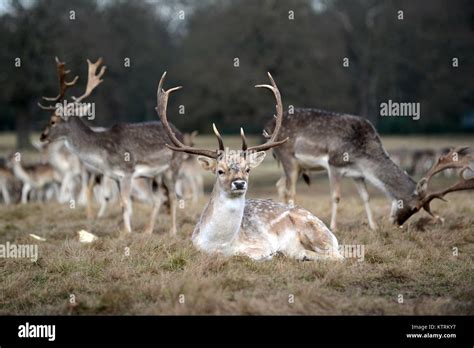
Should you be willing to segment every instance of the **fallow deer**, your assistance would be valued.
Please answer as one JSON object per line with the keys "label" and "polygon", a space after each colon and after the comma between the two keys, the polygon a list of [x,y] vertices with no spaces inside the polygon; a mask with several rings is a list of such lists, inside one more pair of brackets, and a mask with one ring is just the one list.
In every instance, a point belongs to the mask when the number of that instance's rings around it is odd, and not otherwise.
{"label": "fallow deer", "polygon": [[171,142],[168,147],[177,152],[199,155],[198,160],[203,168],[215,174],[216,180],[211,197],[203,211],[192,235],[193,244],[199,249],[209,253],[217,253],[225,255],[245,255],[255,260],[269,259],[278,252],[290,257],[301,260],[330,259],[343,259],[338,249],[337,239],[322,221],[305,209],[268,200],[245,199],[250,171],[261,163],[266,155],[265,151],[285,143],[287,139],[277,141],[282,118],[282,103],[280,93],[270,73],[271,85],[259,85],[255,86],[268,88],[273,92],[277,102],[276,109],[276,126],[270,138],[265,144],[248,147],[243,129],[241,128],[242,150],[234,154],[225,150],[223,141],[215,125],[213,129],[218,141],[219,149],[214,151],[187,146],[175,136],[175,130],[170,127],[167,118],[167,105],[169,94],[181,87],[177,87],[164,91],[162,87],[165,75],[161,78],[157,93],[157,111]]}
{"label": "fallow deer", "polygon": [[42,158],[42,162],[50,164],[61,177],[61,183],[59,197],[59,202],[62,203],[68,202],[71,200],[76,200],[76,188],[79,183],[83,184],[82,191],[87,187],[82,182],[83,166],[78,156],[77,156],[67,149],[64,139],[53,142],[33,142],[33,145],[40,151]]}
{"label": "fallow deer", "polygon": [[[423,185],[418,185],[406,172],[393,162],[382,145],[379,135],[371,123],[365,119],[354,115],[340,114],[314,109],[295,109],[293,113],[284,112],[280,137],[289,137],[289,141],[273,150],[276,158],[283,166],[283,175],[277,184],[280,195],[286,202],[293,202],[295,198],[296,183],[300,174],[308,171],[319,170],[327,170],[329,179],[332,201],[332,212],[330,228],[336,230],[337,212],[340,196],[340,181],[342,177],[351,177],[354,181],[364,204],[370,227],[375,230],[377,226],[373,218],[369,203],[369,196],[366,186],[366,180],[381,190],[392,200],[391,219],[394,223],[401,225],[411,216],[425,206],[424,199],[426,192]],[[456,186],[455,190],[471,188],[472,180]],[[268,137],[268,132],[276,126],[273,119],[265,128],[264,136]],[[457,166],[454,162],[452,166]]]}
{"label": "fallow deer", "polygon": [[4,203],[8,205],[12,203],[11,190],[13,186],[15,181],[17,180],[11,168],[8,167],[6,163],[3,163],[3,159],[0,165],[0,192],[2,195]]}
{"label": "fallow deer", "polygon": [[37,199],[41,200],[49,188],[53,188],[52,192],[57,193],[57,186],[59,185],[61,178],[51,165],[42,163],[26,164],[27,165],[22,164],[22,157],[20,153],[15,153],[8,157],[7,167],[11,168],[16,178],[22,182],[21,204],[27,204],[30,191],[35,190],[38,195]]}
{"label": "fallow deer", "polygon": [[[200,168],[195,156],[186,153],[176,181],[176,193],[185,200],[189,200],[194,204],[198,203],[199,198],[203,196],[204,192],[204,185],[202,176],[200,172]],[[198,132],[193,132],[189,134],[185,133],[183,136],[183,143],[187,146],[194,146],[194,139]]]}
{"label": "fallow deer", "polygon": [[[52,141],[64,139],[67,147],[80,158],[88,170],[108,176],[118,182],[123,213],[124,228],[127,233],[132,231],[131,225],[132,207],[131,200],[132,180],[137,177],[160,178],[169,189],[169,197],[171,204],[171,233],[176,234],[176,209],[177,201],[174,189],[175,185],[174,181],[182,161],[182,154],[176,153],[166,147],[164,143],[169,142],[167,134],[160,122],[150,122],[127,124],[118,124],[102,132],[94,132],[79,116],[66,116],[58,112],[55,106],[46,107],[39,104],[43,109],[55,110],[41,136],[41,141]],[[102,62],[101,58],[95,63],[91,63],[88,59],[88,78],[86,90],[82,96],[73,99],[73,106],[77,105],[92,93],[95,88],[103,81],[102,77],[106,71],[104,65],[97,74],[97,70]],[[57,103],[63,100],[67,89],[77,82],[77,76],[70,82],[66,81],[65,63],[61,62],[56,58],[57,69],[59,77],[60,92],[56,97],[43,99]],[[148,223],[145,229],[145,233],[151,234],[161,205],[161,194],[154,195],[152,212]],[[91,196],[93,185],[89,185],[89,196]],[[181,134],[175,129],[178,138],[182,138]]]}

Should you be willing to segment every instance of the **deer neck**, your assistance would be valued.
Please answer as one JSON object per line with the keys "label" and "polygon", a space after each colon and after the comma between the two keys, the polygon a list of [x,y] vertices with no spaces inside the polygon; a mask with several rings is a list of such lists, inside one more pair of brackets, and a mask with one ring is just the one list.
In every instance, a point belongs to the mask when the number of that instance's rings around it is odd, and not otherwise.
{"label": "deer neck", "polygon": [[30,177],[21,164],[21,162],[19,161],[14,161],[13,164],[13,169],[12,169],[15,176],[23,182],[30,182]]}
{"label": "deer neck", "polygon": [[416,188],[416,184],[412,178],[403,170],[391,160],[388,156],[384,156],[381,160],[371,161],[363,164],[365,177],[374,185],[383,191],[393,200],[398,200],[409,201],[414,196]]}
{"label": "deer neck", "polygon": [[215,185],[210,199],[201,216],[200,221],[195,230],[193,237],[194,243],[200,248],[212,252],[220,252],[226,254],[232,252],[232,245],[238,236],[241,226],[245,205],[245,195],[235,197],[231,197],[220,189]]}

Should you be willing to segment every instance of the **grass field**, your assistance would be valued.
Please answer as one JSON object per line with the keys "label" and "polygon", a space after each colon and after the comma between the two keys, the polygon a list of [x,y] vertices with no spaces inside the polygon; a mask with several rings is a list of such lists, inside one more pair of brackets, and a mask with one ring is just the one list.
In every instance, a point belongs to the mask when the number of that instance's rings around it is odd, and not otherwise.
{"label": "grass field", "polygon": [[[299,262],[281,257],[265,262],[255,262],[244,257],[225,258],[203,254],[194,249],[190,239],[194,225],[205,202],[205,198],[197,205],[178,210],[178,235],[173,237],[168,234],[169,219],[166,214],[161,214],[153,235],[145,237],[141,232],[149,215],[149,206],[134,204],[133,226],[136,232],[129,236],[119,235],[121,217],[119,205],[113,206],[104,219],[86,220],[84,207],[74,209],[56,204],[0,205],[0,243],[38,244],[39,258],[35,263],[27,259],[0,258],[0,314],[409,314],[474,314],[474,196],[471,192],[448,195],[449,203],[435,201],[432,208],[446,219],[444,225],[424,224],[427,216],[421,213],[411,219],[402,230],[388,223],[389,201],[372,188],[371,204],[380,229],[377,233],[369,230],[363,207],[350,180],[343,180],[338,229],[335,233],[341,245],[364,245],[364,259],[348,258],[343,262]],[[298,204],[308,209],[328,224],[330,217],[329,187],[325,176],[314,176],[312,185],[309,189],[301,182],[298,187]],[[277,198],[274,184],[279,176],[279,170],[270,155],[267,161],[251,174],[249,196]],[[387,148],[406,146],[440,147],[444,145],[474,145],[473,137],[413,138],[384,138]],[[79,243],[76,233],[82,228],[99,236],[99,240],[87,245]],[[0,156],[12,151],[13,136],[2,136],[0,140]],[[214,146],[214,138],[204,136],[197,144]],[[43,243],[29,237],[31,233],[47,238]],[[238,146],[238,139],[225,138],[230,146]],[[207,191],[213,181],[209,174],[206,178]],[[447,179],[439,179],[435,185],[445,185]],[[36,157],[31,152],[27,158]]]}

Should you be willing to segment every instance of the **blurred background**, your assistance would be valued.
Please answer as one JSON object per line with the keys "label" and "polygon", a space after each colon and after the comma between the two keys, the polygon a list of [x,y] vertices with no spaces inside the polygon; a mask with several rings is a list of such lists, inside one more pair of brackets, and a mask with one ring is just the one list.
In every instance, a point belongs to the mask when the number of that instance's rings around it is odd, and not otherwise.
{"label": "blurred background", "polygon": [[[158,119],[155,112],[157,83],[163,71],[168,70],[167,86],[184,85],[184,89],[173,96],[170,102],[170,119],[183,131],[197,130],[209,134],[211,122],[216,122],[224,134],[237,134],[239,125],[244,125],[248,133],[259,133],[273,112],[273,96],[251,87],[257,83],[267,83],[266,70],[273,74],[282,93],[285,106],[321,108],[360,115],[369,119],[382,134],[474,134],[474,89],[472,81],[474,74],[474,1],[434,0],[430,1],[396,0],[291,0],[287,1],[267,0],[175,0],[131,1],[109,0],[0,0],[0,64],[0,131],[15,133],[17,148],[28,147],[31,134],[43,128],[49,115],[36,106],[42,95],[52,96],[58,92],[54,56],[66,62],[71,74],[80,76],[78,87],[70,95],[79,95],[85,86],[87,70],[86,58],[94,60],[102,56],[108,68],[103,83],[89,100],[96,102],[95,126],[109,126],[119,122],[135,122]],[[381,118],[380,103],[390,100],[401,102],[420,102],[421,118],[415,121],[408,117]],[[349,66],[343,66],[344,58],[348,58]],[[21,59],[21,66],[16,66],[17,58]]]}

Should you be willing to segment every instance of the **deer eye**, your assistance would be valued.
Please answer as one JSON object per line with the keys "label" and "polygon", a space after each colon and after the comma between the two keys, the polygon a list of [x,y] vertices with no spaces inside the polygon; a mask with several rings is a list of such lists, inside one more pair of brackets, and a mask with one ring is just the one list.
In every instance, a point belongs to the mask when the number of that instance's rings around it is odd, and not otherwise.
{"label": "deer eye", "polygon": [[250,168],[247,168],[246,171],[246,173],[249,173],[250,172]]}
{"label": "deer eye", "polygon": [[225,174],[224,173],[224,171],[222,170],[218,170],[218,174],[221,175]]}

